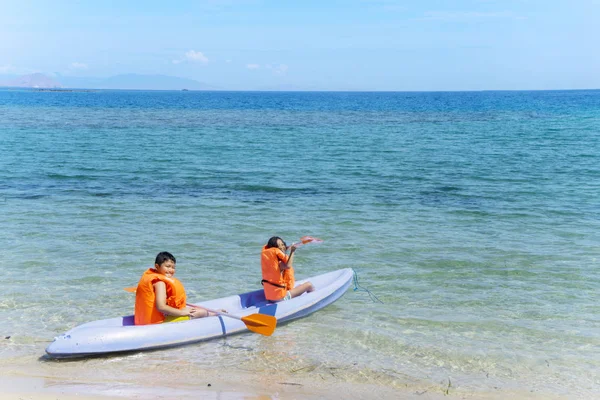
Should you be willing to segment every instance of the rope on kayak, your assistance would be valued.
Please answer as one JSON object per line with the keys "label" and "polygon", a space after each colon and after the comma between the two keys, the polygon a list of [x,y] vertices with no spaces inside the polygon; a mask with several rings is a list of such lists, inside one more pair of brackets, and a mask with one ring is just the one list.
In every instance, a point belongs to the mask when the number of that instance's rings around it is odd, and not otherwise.
{"label": "rope on kayak", "polygon": [[353,273],[353,281],[355,286],[353,290],[356,291],[363,291],[367,292],[370,298],[373,302],[378,302],[382,304],[384,303],[376,297],[371,291],[361,286],[358,281],[358,275],[356,271],[352,267]]}

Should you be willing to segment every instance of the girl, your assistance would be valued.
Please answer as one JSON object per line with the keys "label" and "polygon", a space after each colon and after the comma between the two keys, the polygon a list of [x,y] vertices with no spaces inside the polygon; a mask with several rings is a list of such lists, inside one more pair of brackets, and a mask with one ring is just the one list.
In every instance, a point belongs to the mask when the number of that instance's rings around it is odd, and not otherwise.
{"label": "girl", "polygon": [[290,255],[286,255],[287,246],[283,240],[279,237],[275,236],[270,238],[267,244],[263,247],[261,255],[262,281],[266,299],[275,302],[285,300],[289,300],[306,292],[311,292],[315,290],[313,286],[310,282],[306,282],[294,288],[295,282],[293,264],[294,255],[296,248],[294,245],[290,246]]}

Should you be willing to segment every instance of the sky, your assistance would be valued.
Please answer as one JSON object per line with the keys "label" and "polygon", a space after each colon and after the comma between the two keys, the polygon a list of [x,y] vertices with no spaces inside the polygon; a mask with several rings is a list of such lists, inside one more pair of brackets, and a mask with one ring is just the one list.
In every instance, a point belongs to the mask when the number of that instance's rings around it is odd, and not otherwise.
{"label": "sky", "polygon": [[406,91],[502,90],[593,89],[600,87],[600,0],[418,0],[222,0],[170,1],[0,0],[0,74],[18,75],[39,72],[53,76],[84,77],[108,77],[120,74],[166,75],[192,79],[223,89],[238,90],[276,89]]}

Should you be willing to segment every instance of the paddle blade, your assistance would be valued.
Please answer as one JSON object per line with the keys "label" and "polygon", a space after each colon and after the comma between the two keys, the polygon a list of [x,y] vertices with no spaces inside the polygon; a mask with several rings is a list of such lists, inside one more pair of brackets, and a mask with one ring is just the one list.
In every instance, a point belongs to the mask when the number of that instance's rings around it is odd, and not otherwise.
{"label": "paddle blade", "polygon": [[125,291],[133,293],[137,293],[136,292],[137,287],[127,287],[123,289],[125,290]]}
{"label": "paddle blade", "polygon": [[271,336],[274,331],[276,327],[277,319],[273,316],[262,314],[257,313],[242,317],[241,319],[249,330],[266,336]]}
{"label": "paddle blade", "polygon": [[323,243],[323,240],[310,236],[304,236],[300,238],[302,244],[313,243]]}
{"label": "paddle blade", "polygon": [[297,248],[302,246],[306,244],[318,244],[323,243],[323,240],[310,236],[304,236],[300,238],[300,242],[294,243],[294,246]]}

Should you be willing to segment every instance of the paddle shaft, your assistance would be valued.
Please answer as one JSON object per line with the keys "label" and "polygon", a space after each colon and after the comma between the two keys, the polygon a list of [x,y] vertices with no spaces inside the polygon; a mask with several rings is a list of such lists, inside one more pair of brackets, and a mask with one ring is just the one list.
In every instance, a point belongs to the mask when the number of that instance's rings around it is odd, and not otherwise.
{"label": "paddle shaft", "polygon": [[212,309],[202,306],[192,304],[188,304],[188,306],[199,308],[203,309],[209,312],[211,312],[216,314],[221,315],[240,320],[242,320],[242,317],[241,317],[225,312]]}

